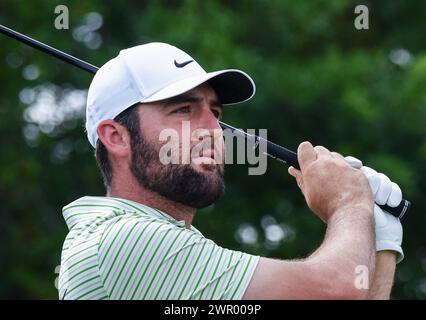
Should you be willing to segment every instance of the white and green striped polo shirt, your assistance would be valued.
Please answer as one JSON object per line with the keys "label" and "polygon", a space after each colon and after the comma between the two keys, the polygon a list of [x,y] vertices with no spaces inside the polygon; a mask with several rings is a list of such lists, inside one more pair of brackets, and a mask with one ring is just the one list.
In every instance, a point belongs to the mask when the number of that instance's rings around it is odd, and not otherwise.
{"label": "white and green striped polo shirt", "polygon": [[118,198],[86,196],[71,203],[63,208],[63,214],[70,231],[65,240],[62,252],[59,280],[59,299],[223,299],[241,299],[251,279],[259,257],[222,248],[203,236],[196,228],[186,229],[183,221],[178,221],[161,211],[132,201]]}

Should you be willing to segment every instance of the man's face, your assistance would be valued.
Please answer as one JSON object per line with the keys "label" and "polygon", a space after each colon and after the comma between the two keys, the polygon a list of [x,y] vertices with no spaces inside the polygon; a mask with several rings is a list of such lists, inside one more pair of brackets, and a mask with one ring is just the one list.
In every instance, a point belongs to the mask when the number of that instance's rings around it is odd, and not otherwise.
{"label": "man's face", "polygon": [[[138,111],[140,122],[140,137],[132,137],[132,154],[131,171],[141,185],[173,201],[195,208],[203,208],[215,202],[224,192],[224,183],[223,179],[224,171],[224,145],[221,128],[218,122],[222,112],[222,107],[213,89],[209,85],[204,84],[176,97],[159,102],[144,104],[140,106]],[[173,152],[178,152],[179,164],[163,164],[160,160],[160,151],[166,142],[160,140],[160,135],[165,130],[173,130],[179,138],[174,144]],[[187,163],[183,162],[185,153],[192,155]],[[205,144],[200,149],[200,141],[209,142],[207,149]],[[189,128],[181,125],[184,123],[189,124]],[[199,136],[199,140],[193,138]]]}

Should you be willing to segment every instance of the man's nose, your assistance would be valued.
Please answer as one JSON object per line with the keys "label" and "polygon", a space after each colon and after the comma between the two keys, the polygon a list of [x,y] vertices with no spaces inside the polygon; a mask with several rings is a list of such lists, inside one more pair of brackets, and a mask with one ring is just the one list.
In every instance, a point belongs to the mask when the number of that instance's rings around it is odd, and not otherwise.
{"label": "man's nose", "polygon": [[[203,107],[203,108],[199,110],[197,124],[193,129],[197,132],[195,140],[196,138],[203,143],[203,148],[214,149],[214,156],[217,161],[224,161],[224,150],[225,148],[224,143],[223,130],[219,123],[219,120],[212,110],[210,106]],[[210,139],[204,139],[208,137]]]}
{"label": "man's nose", "polygon": [[205,129],[212,133],[212,135],[214,130],[222,130],[221,126],[220,126],[218,118],[216,117],[214,113],[209,106],[203,106],[200,111],[199,115],[199,119],[197,127],[200,129]]}

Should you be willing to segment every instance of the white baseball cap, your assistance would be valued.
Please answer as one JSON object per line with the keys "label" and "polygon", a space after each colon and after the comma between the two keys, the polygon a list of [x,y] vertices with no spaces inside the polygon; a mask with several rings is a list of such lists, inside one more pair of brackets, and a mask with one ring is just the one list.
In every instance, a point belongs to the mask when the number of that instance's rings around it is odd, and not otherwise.
{"label": "white baseball cap", "polygon": [[118,56],[110,60],[98,70],[92,81],[88,92],[86,114],[86,128],[88,139],[92,146],[96,148],[97,134],[97,128],[100,122],[107,119],[112,119],[131,106],[139,102],[143,103],[159,101],[179,95],[190,90],[203,83],[208,81],[215,91],[221,103],[225,105],[239,103],[250,99],[255,93],[255,85],[252,79],[245,72],[234,69],[229,69],[207,73],[193,58],[183,51],[169,44],[155,42],[137,46],[120,51]]}

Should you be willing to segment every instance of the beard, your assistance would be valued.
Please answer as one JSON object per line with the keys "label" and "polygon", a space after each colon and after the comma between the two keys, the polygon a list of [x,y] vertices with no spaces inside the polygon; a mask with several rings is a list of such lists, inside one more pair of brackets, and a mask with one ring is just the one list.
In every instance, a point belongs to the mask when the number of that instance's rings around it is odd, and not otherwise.
{"label": "beard", "polygon": [[224,180],[224,170],[223,165],[216,164],[202,165],[206,169],[202,172],[198,171],[189,164],[162,164],[159,158],[159,152],[160,148],[150,144],[140,133],[136,136],[134,135],[131,142],[132,152],[132,161],[130,167],[131,171],[139,183],[147,189],[175,202],[194,208],[200,209],[209,206],[219,199],[224,193],[225,189]]}

